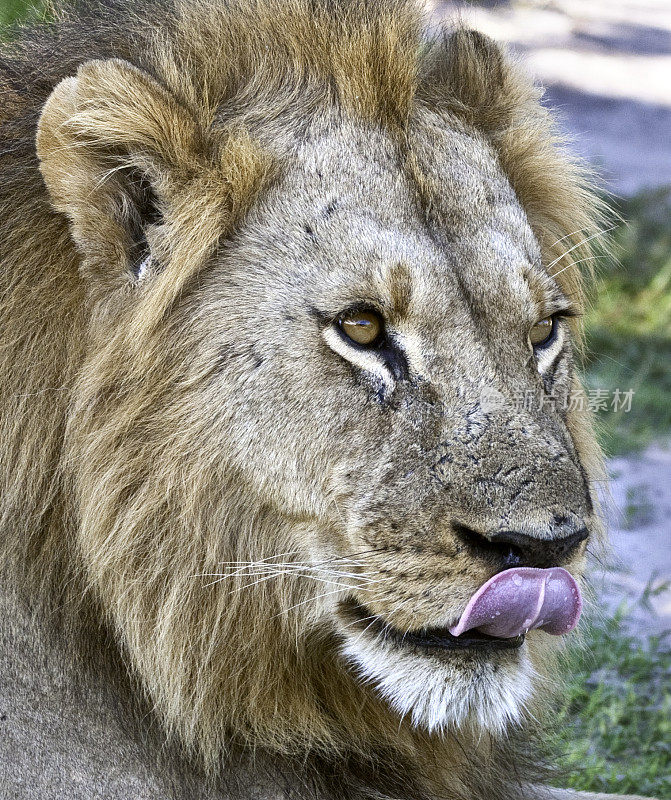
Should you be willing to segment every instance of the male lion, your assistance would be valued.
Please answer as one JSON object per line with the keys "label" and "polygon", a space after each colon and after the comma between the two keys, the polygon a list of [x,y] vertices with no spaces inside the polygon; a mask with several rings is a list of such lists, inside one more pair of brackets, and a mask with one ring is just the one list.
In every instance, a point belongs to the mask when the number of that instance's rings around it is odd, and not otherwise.
{"label": "male lion", "polygon": [[2,57],[2,572],[2,797],[15,798],[141,798],[489,800],[493,798],[568,798],[569,792],[545,789],[530,743],[539,731],[559,637],[578,621],[585,542],[599,530],[593,483],[601,473],[590,421],[574,400],[581,393],[572,366],[582,294],[576,261],[587,258],[599,215],[578,169],[560,148],[536,92],[491,41],[465,30],[428,39],[413,3],[358,0],[179,0],[146,4],[109,1],[57,14],[57,21],[21,32]]}

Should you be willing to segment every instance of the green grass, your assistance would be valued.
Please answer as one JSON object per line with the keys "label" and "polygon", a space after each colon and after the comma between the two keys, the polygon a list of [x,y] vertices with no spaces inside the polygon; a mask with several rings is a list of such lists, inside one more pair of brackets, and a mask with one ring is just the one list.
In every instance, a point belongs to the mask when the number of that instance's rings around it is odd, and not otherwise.
{"label": "green grass", "polygon": [[5,25],[10,24],[18,18],[26,16],[26,12],[33,4],[29,3],[24,0],[0,0],[0,25]]}
{"label": "green grass", "polygon": [[671,800],[671,647],[664,637],[650,637],[640,640],[626,633],[622,611],[609,620],[587,626],[584,646],[571,652],[567,667],[568,682],[562,707],[558,711],[557,732],[551,744],[554,751],[561,754],[559,764],[571,788],[592,791],[641,794],[664,800]]}
{"label": "green grass", "polygon": [[656,438],[671,433],[671,188],[643,194],[621,203],[615,209],[625,220],[613,232],[617,261],[602,266],[586,324],[589,352],[586,379],[590,389],[635,389],[631,411],[627,413],[602,412],[599,417],[601,439],[607,453],[614,453],[641,448]]}

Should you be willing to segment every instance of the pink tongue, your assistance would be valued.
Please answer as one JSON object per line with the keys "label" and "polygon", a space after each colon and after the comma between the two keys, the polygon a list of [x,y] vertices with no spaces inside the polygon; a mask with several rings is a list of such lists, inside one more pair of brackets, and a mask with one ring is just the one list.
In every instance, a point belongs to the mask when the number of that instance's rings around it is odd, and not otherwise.
{"label": "pink tongue", "polygon": [[509,639],[536,627],[556,636],[567,633],[577,625],[582,607],[582,600],[579,588],[572,576],[563,568],[555,567],[550,569],[527,568],[512,568],[496,574],[481,587],[470,599],[458,623],[448,630],[456,636],[475,628],[488,635]]}

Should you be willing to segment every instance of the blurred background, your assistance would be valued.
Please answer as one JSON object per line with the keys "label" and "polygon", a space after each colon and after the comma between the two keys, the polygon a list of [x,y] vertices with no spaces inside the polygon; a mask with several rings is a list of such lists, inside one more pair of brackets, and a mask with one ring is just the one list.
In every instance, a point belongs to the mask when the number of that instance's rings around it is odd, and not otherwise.
{"label": "blurred background", "polygon": [[[591,163],[599,177],[599,189],[620,219],[609,232],[617,259],[601,259],[596,266],[598,277],[586,319],[588,347],[583,373],[591,398],[607,398],[598,410],[600,436],[609,459],[610,493],[603,491],[613,550],[592,554],[593,603],[582,641],[566,655],[568,691],[557,713],[558,726],[549,747],[561,753],[562,781],[576,788],[647,795],[671,800],[671,652],[668,632],[671,628],[671,0],[492,0],[484,2],[425,0],[433,19],[459,19],[504,43],[545,90],[543,102],[552,109],[576,151]],[[13,37],[12,23],[30,16],[48,20],[46,5],[14,0],[0,0],[0,37]],[[631,404],[612,409],[615,391],[630,392]]]}

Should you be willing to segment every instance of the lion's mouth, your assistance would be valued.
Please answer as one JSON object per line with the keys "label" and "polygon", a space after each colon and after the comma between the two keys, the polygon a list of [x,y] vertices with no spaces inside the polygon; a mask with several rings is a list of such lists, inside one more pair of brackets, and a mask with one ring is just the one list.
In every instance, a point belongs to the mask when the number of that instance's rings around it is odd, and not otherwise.
{"label": "lion's mouth", "polygon": [[402,646],[420,648],[429,652],[439,650],[468,650],[473,649],[484,650],[517,649],[523,644],[525,637],[524,633],[508,638],[494,636],[475,630],[470,630],[457,636],[453,635],[446,627],[435,627],[406,632],[398,630],[380,617],[373,614],[364,606],[352,599],[341,604],[340,611],[347,619],[349,628],[379,636],[387,640],[391,640]]}

